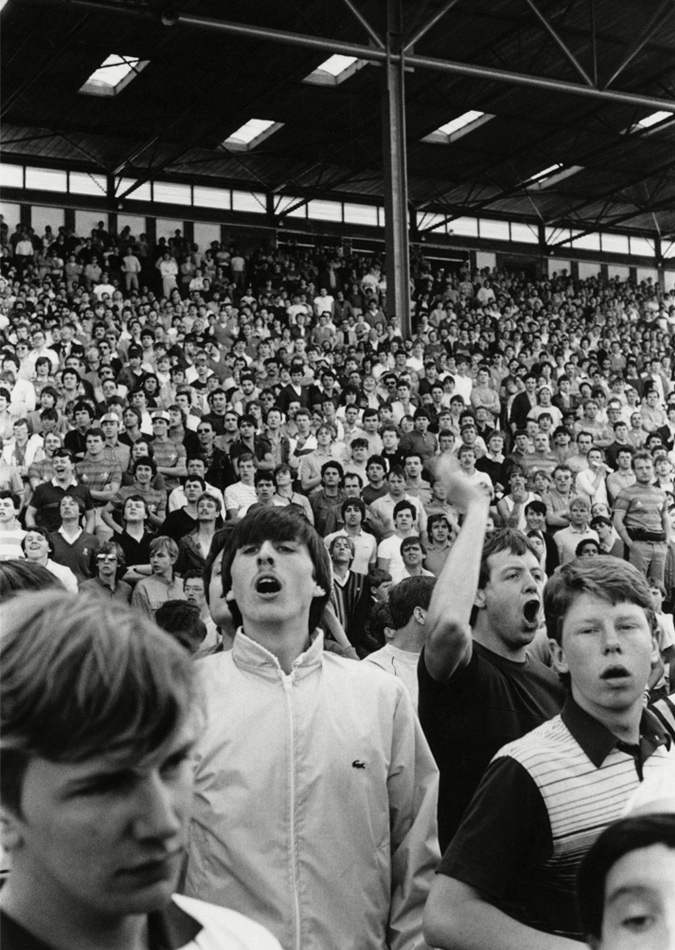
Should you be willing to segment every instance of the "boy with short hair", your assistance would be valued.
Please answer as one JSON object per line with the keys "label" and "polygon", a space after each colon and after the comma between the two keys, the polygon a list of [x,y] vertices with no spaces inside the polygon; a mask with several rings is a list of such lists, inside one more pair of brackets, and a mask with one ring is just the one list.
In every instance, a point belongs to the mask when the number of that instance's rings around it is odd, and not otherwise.
{"label": "boy with short hair", "polygon": [[231,652],[214,655],[200,665],[206,709],[197,749],[195,797],[185,890],[235,907],[263,922],[288,946],[328,950],[357,946],[363,950],[404,950],[421,944],[421,917],[437,854],[435,819],[437,772],[403,684],[366,664],[344,659],[323,650],[323,635],[316,630],[331,592],[330,558],[320,535],[290,508],[254,510],[233,528],[211,566],[208,603],[216,623],[231,615],[239,626]]}
{"label": "boy with short hair", "polygon": [[438,877],[427,906],[425,934],[430,946],[460,950],[467,948],[572,950],[581,936],[574,900],[574,875],[585,852],[602,829],[621,814],[631,794],[646,776],[657,777],[673,766],[675,752],[655,716],[644,709],[644,694],[657,648],[653,605],[644,576],[626,562],[600,557],[565,564],[546,584],[544,606],[554,667],[570,691],[560,714],[499,751],[486,771],[457,834],[440,865]]}
{"label": "boy with short hair", "polygon": [[279,950],[277,942],[263,928],[233,912],[174,894],[182,863],[192,796],[192,770],[188,756],[195,736],[190,721],[195,695],[192,665],[186,653],[150,621],[123,605],[62,592],[30,592],[3,605],[2,670],[2,784],[3,846],[11,854],[12,870],[0,894],[0,928],[3,950],[58,950],[69,947],[106,947],[110,950],[164,950],[169,946],[190,950],[209,947],[224,950],[241,945],[249,950]]}

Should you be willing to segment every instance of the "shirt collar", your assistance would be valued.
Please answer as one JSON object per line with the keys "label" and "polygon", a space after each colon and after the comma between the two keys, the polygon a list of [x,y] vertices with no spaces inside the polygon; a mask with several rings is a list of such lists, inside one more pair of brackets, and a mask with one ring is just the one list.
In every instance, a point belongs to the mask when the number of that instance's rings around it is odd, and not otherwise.
{"label": "shirt collar", "polygon": [[[562,721],[594,766],[598,769],[614,748],[625,745],[601,723],[580,707],[571,696],[568,696],[561,712]],[[641,761],[647,760],[658,747],[664,745],[670,749],[670,738],[662,728],[654,715],[649,710],[644,710],[640,722],[640,736],[639,747]]]}
{"label": "shirt collar", "polygon": [[[66,489],[73,486],[77,486],[78,484],[76,478],[72,475],[70,483],[66,487]],[[53,487],[63,487],[59,485],[56,475],[51,480]]]}

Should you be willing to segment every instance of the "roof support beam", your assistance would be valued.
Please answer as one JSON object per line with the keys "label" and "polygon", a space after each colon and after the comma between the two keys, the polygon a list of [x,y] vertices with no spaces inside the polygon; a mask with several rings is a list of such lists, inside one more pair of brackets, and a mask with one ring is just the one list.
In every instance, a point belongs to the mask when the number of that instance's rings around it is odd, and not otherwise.
{"label": "roof support beam", "polygon": [[593,83],[590,77],[584,69],[561,37],[532,0],[524,0],[524,1],[541,24],[554,41],[568,61],[579,75],[589,87],[593,88]]}
{"label": "roof support beam", "polygon": [[[575,95],[607,102],[618,102],[658,110],[675,111],[675,100],[610,89],[604,90],[589,86],[557,79],[518,73],[505,70],[423,56],[394,53],[359,44],[289,32],[281,30],[223,21],[188,14],[178,13],[175,24],[217,31],[240,37],[267,42],[279,42],[306,48],[342,54],[373,62],[399,64],[404,56],[406,66],[472,77],[477,79],[541,89],[554,93]],[[87,6],[92,0],[72,0]]]}
{"label": "roof support beam", "polygon": [[403,52],[406,53],[413,48],[416,43],[446,15],[453,6],[455,6],[458,0],[447,0],[446,4],[431,17],[427,22],[423,24],[411,35],[406,39]]}
{"label": "roof support beam", "polygon": [[401,52],[404,43],[402,0],[387,0],[387,51],[390,55],[382,72],[382,158],[384,174],[385,234],[386,260],[387,299],[389,312],[394,315],[405,339],[411,337],[409,239],[406,132],[405,99],[405,54]]}
{"label": "roof support beam", "polygon": [[365,30],[377,48],[384,49],[384,44],[382,40],[377,34],[360,11],[356,7],[352,0],[342,0]]}
{"label": "roof support beam", "polygon": [[645,26],[642,32],[637,38],[634,43],[619,63],[610,77],[603,84],[603,88],[607,89],[618,77],[634,58],[660,29],[675,10],[674,0],[665,0],[654,13]]}

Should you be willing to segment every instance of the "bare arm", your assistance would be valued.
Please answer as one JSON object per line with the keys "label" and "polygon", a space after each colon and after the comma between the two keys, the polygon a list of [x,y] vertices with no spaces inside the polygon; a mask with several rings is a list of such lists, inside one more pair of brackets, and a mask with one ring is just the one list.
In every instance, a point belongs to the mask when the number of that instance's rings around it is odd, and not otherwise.
{"label": "bare arm", "polygon": [[444,565],[433,593],[426,620],[425,663],[430,674],[435,680],[446,681],[461,666],[467,665],[471,656],[472,644],[469,622],[478,586],[481,558],[490,498],[481,488],[470,483],[463,476],[451,473],[454,467],[445,459],[439,463],[437,474],[447,486],[449,502],[466,513],[462,527]]}
{"label": "bare arm", "polygon": [[629,550],[633,546],[633,542],[629,536],[624,524],[624,522],[627,512],[622,509],[615,509],[613,515],[614,526],[621,539]]}
{"label": "bare arm", "polygon": [[443,950],[506,950],[579,950],[581,945],[577,942],[538,931],[520,923],[507,915],[482,898],[479,892],[464,883],[443,874],[437,874],[424,913],[424,936],[429,946]]}
{"label": "bare arm", "polygon": [[25,524],[27,528],[31,528],[36,526],[36,522],[35,518],[37,510],[34,506],[28,505],[26,509],[25,516]]}
{"label": "bare arm", "polygon": [[123,532],[123,528],[114,520],[113,515],[114,507],[110,501],[102,510],[101,515],[102,521],[116,534],[120,534]]}

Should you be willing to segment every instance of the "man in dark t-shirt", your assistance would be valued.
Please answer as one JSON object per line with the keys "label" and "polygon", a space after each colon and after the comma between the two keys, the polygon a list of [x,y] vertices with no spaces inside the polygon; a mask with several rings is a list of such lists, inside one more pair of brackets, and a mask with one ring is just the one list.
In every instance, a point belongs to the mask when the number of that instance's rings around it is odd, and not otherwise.
{"label": "man in dark t-shirt", "polygon": [[[494,754],[506,743],[515,740],[558,713],[565,697],[559,677],[527,651],[539,626],[544,575],[536,553],[522,533],[507,529],[495,532],[483,547],[490,498],[481,488],[450,472],[448,464],[439,466],[438,475],[446,484],[450,502],[466,514],[461,530],[444,565],[427,614],[427,640],[418,665],[420,721],[440,771],[438,816],[440,848],[444,851],[456,831],[484,771]],[[472,630],[468,626],[474,608],[475,614]]]}

